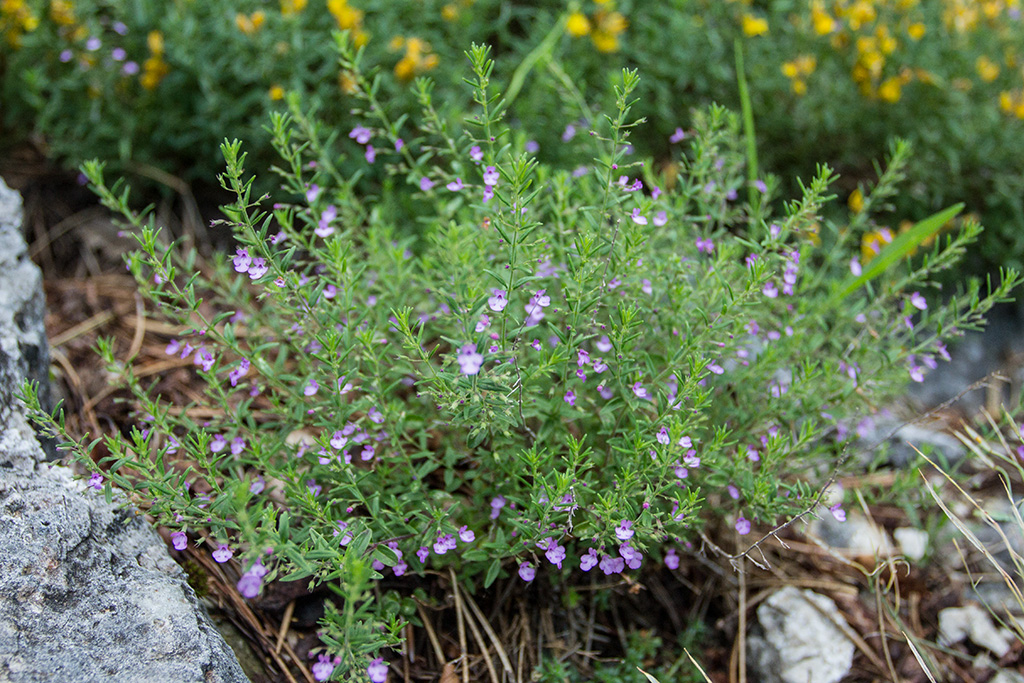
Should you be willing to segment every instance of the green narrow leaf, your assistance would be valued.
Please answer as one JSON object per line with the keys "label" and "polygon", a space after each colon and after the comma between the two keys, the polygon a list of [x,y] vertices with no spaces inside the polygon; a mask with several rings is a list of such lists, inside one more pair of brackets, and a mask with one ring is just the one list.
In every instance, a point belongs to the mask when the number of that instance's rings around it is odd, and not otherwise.
{"label": "green narrow leaf", "polygon": [[483,586],[485,589],[490,587],[496,579],[501,569],[501,559],[495,559],[490,566],[485,577]]}
{"label": "green narrow leaf", "polygon": [[860,276],[850,278],[833,298],[837,303],[885,271],[895,263],[903,260],[924,241],[935,234],[949,221],[961,212],[964,207],[964,203],[959,203],[918,222],[910,229],[898,236],[871,260]]}
{"label": "green narrow leaf", "polygon": [[741,104],[742,118],[745,137],[748,178],[750,185],[748,189],[750,204],[757,205],[758,197],[754,183],[758,176],[758,166],[755,131],[753,113],[745,72],[741,39],[734,40],[734,47],[737,82]]}

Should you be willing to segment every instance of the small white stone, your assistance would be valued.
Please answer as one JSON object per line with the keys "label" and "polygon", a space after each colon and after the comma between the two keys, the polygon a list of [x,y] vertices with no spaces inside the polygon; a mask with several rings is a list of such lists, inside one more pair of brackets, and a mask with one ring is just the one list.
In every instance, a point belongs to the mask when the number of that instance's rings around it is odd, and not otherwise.
{"label": "small white stone", "polygon": [[991,616],[987,611],[976,605],[968,605],[964,607],[948,608],[939,612],[939,644],[947,645],[961,642],[966,638],[978,646],[986,649],[1001,658],[1009,651],[1014,637],[1006,628],[997,628],[993,623]]}
{"label": "small white stone", "polygon": [[917,561],[923,558],[927,550],[929,539],[927,532],[910,527],[902,527],[894,530],[893,535],[900,548],[903,555],[910,560]]}

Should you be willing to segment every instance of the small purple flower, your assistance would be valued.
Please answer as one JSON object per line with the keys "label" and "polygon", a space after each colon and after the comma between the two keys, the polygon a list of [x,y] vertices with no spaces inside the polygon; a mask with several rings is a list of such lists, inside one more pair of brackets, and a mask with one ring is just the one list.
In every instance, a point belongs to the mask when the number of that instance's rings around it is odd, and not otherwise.
{"label": "small purple flower", "polygon": [[676,549],[670,549],[664,558],[664,562],[667,568],[671,570],[676,570],[679,566],[680,562],[680,558],[676,553]]}
{"label": "small purple flower", "polygon": [[112,25],[112,29],[118,34],[122,36],[126,35],[128,33],[128,29],[127,25],[120,21],[115,21]]}
{"label": "small purple flower", "polygon": [[93,473],[88,481],[87,486],[95,490],[99,491],[103,489],[103,476],[99,473]]}
{"label": "small purple flower", "polygon": [[113,60],[118,62],[122,62],[126,59],[127,55],[126,50],[120,47],[116,47],[111,52],[111,56]]}
{"label": "small purple flower", "polygon": [[317,662],[311,666],[311,670],[316,681],[327,681],[333,673],[335,666],[335,662],[326,654],[320,654]]}
{"label": "small purple flower", "polygon": [[131,60],[126,62],[125,62],[122,68],[122,73],[127,76],[134,76],[139,72],[140,68],[137,62]]}
{"label": "small purple flower", "polygon": [[660,444],[666,445],[669,443],[670,439],[668,431],[666,427],[662,426],[659,430],[657,434],[657,439]]}
{"label": "small purple flower", "polygon": [[497,519],[502,509],[506,504],[506,499],[500,495],[491,500],[490,504],[491,510],[490,519]]}
{"label": "small purple flower", "polygon": [[529,140],[525,143],[524,148],[527,153],[533,154],[539,151],[539,144],[534,140]]}
{"label": "small purple flower", "polygon": [[549,539],[541,542],[541,549],[546,548],[545,557],[550,563],[555,565],[561,570],[562,564],[566,557],[566,552],[564,547],[558,544],[555,539]]}
{"label": "small purple flower", "polygon": [[909,374],[911,379],[915,382],[920,383],[924,381],[924,371],[922,367],[917,365],[912,365],[909,369]]}
{"label": "small purple flower", "polygon": [[488,298],[488,305],[491,310],[495,312],[501,312],[506,307],[508,302],[507,297],[507,292],[504,290],[492,289],[492,296]]}
{"label": "small purple flower", "polygon": [[479,163],[483,158],[483,152],[479,146],[473,146],[470,150],[470,158],[475,162]]}
{"label": "small purple flower", "polygon": [[598,555],[595,549],[589,548],[587,553],[581,556],[580,567],[582,571],[587,572],[599,563]]}
{"label": "small purple flower", "polygon": [[862,267],[858,259],[855,257],[850,260],[849,267],[850,270],[853,275],[859,277],[862,273]]}
{"label": "small purple flower", "polygon": [[429,178],[425,176],[419,179],[419,186],[422,191],[426,192],[430,190],[436,183]]}
{"label": "small purple flower", "polygon": [[99,50],[102,45],[101,40],[97,37],[90,37],[86,42],[85,46],[88,51],[94,51]]}
{"label": "small purple flower", "polygon": [[534,581],[536,574],[536,570],[530,562],[524,562],[519,565],[518,574],[523,581],[528,583]]}
{"label": "small purple flower", "polygon": [[215,454],[223,450],[227,447],[228,443],[225,437],[221,434],[216,434],[211,441],[210,446],[210,451]]}
{"label": "small purple flower", "polygon": [[453,192],[459,191],[463,189],[464,185],[460,177],[458,177],[453,181],[449,182],[446,186],[447,189]]}
{"label": "small purple flower", "polygon": [[568,124],[563,132],[561,138],[562,142],[569,142],[574,137],[576,133],[576,129],[574,125]]}
{"label": "small purple flower", "polygon": [[704,253],[709,254],[713,253],[714,249],[714,245],[713,241],[709,238],[698,238],[695,243],[697,250]]}
{"label": "small purple flower", "polygon": [[606,575],[610,575],[623,572],[625,566],[625,561],[621,558],[614,558],[608,555],[603,555],[598,566]]}
{"label": "small purple flower", "polygon": [[70,62],[73,58],[73,54],[72,50],[68,49],[64,49],[59,55],[59,59],[62,63],[66,63]]}
{"label": "small purple flower", "polygon": [[486,186],[492,187],[496,185],[500,177],[500,174],[494,166],[487,166],[483,174],[483,181]]}
{"label": "small purple flower", "polygon": [[635,532],[632,528],[633,522],[629,520],[622,520],[615,529],[616,537],[621,541],[626,541],[632,538]]}
{"label": "small purple flower", "polygon": [[773,282],[769,281],[763,286],[762,292],[766,297],[774,299],[778,297],[779,291],[777,287]]}
{"label": "small purple flower", "polygon": [[484,360],[483,356],[477,352],[476,345],[472,344],[467,344],[459,349],[456,359],[460,367],[462,373],[468,375],[475,375],[479,373]]}
{"label": "small purple flower", "polygon": [[841,523],[846,521],[846,512],[841,508],[841,503],[837,503],[829,508],[830,512],[836,520]]}
{"label": "small purple flower", "polygon": [[470,529],[466,526],[462,526],[459,530],[458,534],[460,539],[465,543],[472,543],[475,539],[475,533]]}
{"label": "small purple flower", "polygon": [[651,397],[647,390],[643,387],[639,381],[638,381],[632,386],[632,390],[636,397],[642,399],[649,400]]}
{"label": "small purple flower", "polygon": [[240,273],[247,272],[251,264],[252,260],[247,249],[243,248],[236,249],[236,254],[233,259],[233,263],[235,271]]}
{"label": "small purple flower", "polygon": [[262,577],[249,573],[244,573],[237,583],[237,589],[242,596],[249,599],[255,598],[259,593],[262,583]]}
{"label": "small purple flower", "polygon": [[248,274],[251,280],[255,281],[264,275],[268,270],[268,266],[264,258],[254,258],[252,264],[248,270]]}
{"label": "small purple flower", "polygon": [[371,145],[367,145],[364,156],[368,164],[372,164],[375,162],[376,154],[375,148]]}
{"label": "small purple flower", "polygon": [[313,479],[311,479],[306,481],[307,488],[312,496],[316,497],[321,493],[322,487]]}
{"label": "small purple flower", "polygon": [[565,394],[563,398],[564,402],[568,403],[571,406],[575,407],[576,395],[574,391],[570,389]]}
{"label": "small purple flower", "polygon": [[913,292],[910,298],[910,302],[913,306],[919,310],[926,310],[928,307],[927,302],[923,295],[918,292]]}
{"label": "small purple flower", "polygon": [[265,481],[261,475],[258,475],[252,483],[249,488],[249,490],[252,494],[257,495],[262,492],[265,488]]}
{"label": "small purple flower", "polygon": [[630,216],[634,223],[641,225],[647,225],[648,219],[640,214],[640,208],[634,208]]}
{"label": "small purple flower", "polygon": [[367,668],[367,673],[370,679],[371,683],[386,683],[388,675],[388,666],[384,662],[382,658],[379,657],[374,659]]}
{"label": "small purple flower", "polygon": [[304,386],[303,390],[303,394],[307,397],[316,395],[319,389],[319,385],[315,379],[310,379],[308,383]]}
{"label": "small purple flower", "polygon": [[316,200],[320,193],[321,189],[317,184],[311,184],[307,190],[305,195],[307,202],[312,203]]}
{"label": "small purple flower", "polygon": [[212,556],[215,561],[219,563],[224,563],[229,561],[233,556],[233,551],[225,544],[221,544],[217,550],[212,553]]}
{"label": "small purple flower", "polygon": [[355,139],[357,143],[364,145],[368,143],[372,135],[372,131],[366,127],[360,126],[356,126],[349,134],[349,138]]}
{"label": "small purple flower", "polygon": [[188,541],[187,534],[182,531],[176,531],[171,533],[172,544],[175,550],[182,551],[187,548]]}
{"label": "small purple flower", "polygon": [[737,520],[735,524],[735,528],[737,532],[741,535],[745,535],[750,533],[752,526],[750,521],[741,516]]}
{"label": "small purple flower", "polygon": [[237,455],[241,454],[244,450],[246,446],[246,440],[242,437],[238,436],[233,438],[230,444],[230,450],[233,455]]}
{"label": "small purple flower", "polygon": [[685,131],[681,128],[677,127],[674,132],[669,138],[670,143],[679,143],[685,139],[686,135]]}

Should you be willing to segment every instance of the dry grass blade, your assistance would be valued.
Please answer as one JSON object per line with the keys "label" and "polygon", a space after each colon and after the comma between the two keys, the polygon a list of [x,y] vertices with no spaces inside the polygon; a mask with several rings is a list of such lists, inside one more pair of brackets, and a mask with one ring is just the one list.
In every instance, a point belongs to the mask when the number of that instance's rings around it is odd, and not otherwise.
{"label": "dry grass blade", "polygon": [[460,650],[460,654],[461,668],[463,683],[469,683],[468,650],[466,644],[465,621],[464,616],[465,610],[462,603],[457,578],[453,568],[449,566],[449,572],[455,603],[457,622],[457,627]]}
{"label": "dry grass blade", "polygon": [[[1012,593],[1017,604],[1024,609],[1024,595],[1015,581],[1003,568],[999,562],[988,549],[955,513],[948,507],[922,473],[921,475],[926,489],[953,524],[975,548],[979,550],[1000,575]],[[1005,547],[1012,552],[1012,545],[1000,526],[987,511],[948,474],[936,465],[933,461],[923,454],[917,451],[920,455],[949,481],[975,508],[981,515],[986,524],[993,528],[999,536]]]}
{"label": "dry grass blade", "polygon": [[446,662],[442,646],[432,626],[425,610],[421,604],[417,601],[416,603],[417,609],[435,653],[438,661],[439,665],[443,666]]}
{"label": "dry grass blade", "polygon": [[691,662],[702,676],[707,683],[713,683],[704,670],[691,654],[685,647],[684,652]]}
{"label": "dry grass blade", "polygon": [[911,651],[921,668],[931,683],[937,683],[931,672],[925,663],[913,641],[904,630],[903,634]]}
{"label": "dry grass blade", "polygon": [[497,653],[505,671],[508,676],[514,679],[515,673],[507,654],[500,641],[497,635],[473,599],[468,593],[463,596],[474,615],[486,633]]}
{"label": "dry grass blade", "polygon": [[661,683],[655,677],[643,670],[638,667],[637,666],[637,670],[642,674],[652,683]]}

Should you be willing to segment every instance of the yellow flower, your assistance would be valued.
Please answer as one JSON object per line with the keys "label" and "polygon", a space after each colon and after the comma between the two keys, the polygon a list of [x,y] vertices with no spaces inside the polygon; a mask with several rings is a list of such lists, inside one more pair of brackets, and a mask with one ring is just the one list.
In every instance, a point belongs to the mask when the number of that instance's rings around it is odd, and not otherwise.
{"label": "yellow flower", "polygon": [[574,37],[581,37],[589,34],[591,30],[591,26],[587,17],[582,12],[573,12],[569,17],[566,24],[566,29],[569,34]]}
{"label": "yellow flower", "polygon": [[848,199],[848,208],[855,213],[860,213],[863,209],[863,205],[864,201],[863,194],[860,188],[856,188],[850,195]]}
{"label": "yellow flower", "polygon": [[143,72],[140,78],[140,82],[145,89],[152,90],[156,88],[163,79],[169,73],[170,67],[158,56],[153,56],[144,61],[143,68]]}
{"label": "yellow flower", "polygon": [[281,12],[283,16],[291,16],[299,13],[307,6],[307,0],[280,0]]}
{"label": "yellow flower", "polygon": [[345,94],[352,94],[356,92],[357,84],[355,80],[351,74],[347,72],[339,73],[339,87]]}
{"label": "yellow flower", "polygon": [[794,61],[784,62],[781,68],[782,73],[788,78],[793,79],[798,77],[799,73],[796,63]]}
{"label": "yellow flower", "polygon": [[890,77],[883,82],[879,87],[878,92],[878,96],[884,101],[890,103],[895,103],[901,98],[901,80],[897,77]]}
{"label": "yellow flower", "polygon": [[817,35],[826,35],[831,33],[836,30],[836,21],[823,7],[821,2],[815,1],[811,10],[812,27]]}
{"label": "yellow flower", "polygon": [[256,11],[251,15],[247,15],[240,13],[236,15],[235,20],[236,25],[243,34],[252,35],[258,31],[265,21],[265,13],[261,11]]}
{"label": "yellow flower", "polygon": [[354,32],[353,38],[353,42],[356,48],[361,47],[365,45],[369,42],[370,35],[366,31],[359,29]]}
{"label": "yellow flower", "polygon": [[436,68],[439,63],[439,59],[437,55],[433,53],[426,55],[420,63],[421,70],[431,70]]}
{"label": "yellow flower", "polygon": [[63,26],[71,26],[76,22],[72,3],[68,0],[51,0],[50,5],[50,16],[54,23]]}
{"label": "yellow flower", "polygon": [[801,79],[797,79],[792,81],[791,88],[794,93],[799,96],[803,96],[807,91],[807,86],[805,81]]}
{"label": "yellow flower", "polygon": [[161,31],[157,30],[153,30],[148,33],[147,38],[147,46],[152,54],[158,56],[164,54],[164,39]]}
{"label": "yellow flower", "polygon": [[284,98],[285,92],[283,88],[279,85],[274,84],[269,90],[268,93],[269,98],[273,101],[277,101]]}
{"label": "yellow flower", "polygon": [[411,80],[415,74],[417,60],[407,54],[397,62],[394,68],[394,73],[399,80],[406,81]]}
{"label": "yellow flower", "polygon": [[402,36],[396,35],[389,41],[388,46],[389,51],[396,51],[402,48],[405,44],[405,38]]}
{"label": "yellow flower", "polygon": [[1013,108],[1013,102],[1011,93],[1008,91],[1002,91],[999,95],[999,101],[1000,109],[1005,113],[1010,113]]}
{"label": "yellow flower", "polygon": [[742,18],[742,30],[745,35],[749,37],[754,37],[767,34],[769,29],[767,20],[763,18],[754,16],[749,14],[744,14]]}
{"label": "yellow flower", "polygon": [[917,22],[910,25],[907,30],[908,35],[912,40],[917,41],[925,35],[926,31],[926,27],[923,23]]}
{"label": "yellow flower", "polygon": [[855,31],[859,30],[864,25],[873,22],[876,18],[876,11],[874,6],[870,0],[859,0],[848,9],[848,24],[851,29]]}
{"label": "yellow flower", "polygon": [[977,58],[975,66],[978,74],[984,82],[991,82],[997,78],[1001,67],[986,56],[982,55]]}
{"label": "yellow flower", "polygon": [[447,21],[454,21],[458,18],[459,12],[458,7],[453,4],[448,4],[443,6],[441,12],[443,20],[444,19]]}
{"label": "yellow flower", "polygon": [[364,13],[360,10],[349,6],[346,0],[328,0],[327,5],[329,13],[335,18],[336,22],[341,30],[360,29]]}
{"label": "yellow flower", "polygon": [[617,51],[620,43],[617,36],[613,35],[602,30],[595,30],[591,35],[591,39],[595,47],[599,52],[606,53],[612,53]]}
{"label": "yellow flower", "polygon": [[861,245],[862,263],[866,264],[875,256],[879,253],[883,247],[892,241],[893,235],[890,229],[886,228],[882,228],[877,231],[867,233],[863,236]]}

